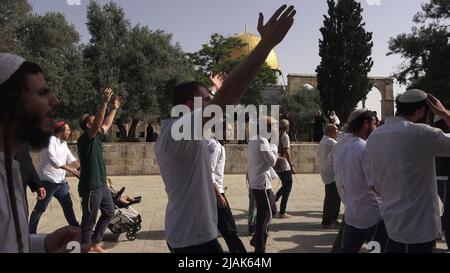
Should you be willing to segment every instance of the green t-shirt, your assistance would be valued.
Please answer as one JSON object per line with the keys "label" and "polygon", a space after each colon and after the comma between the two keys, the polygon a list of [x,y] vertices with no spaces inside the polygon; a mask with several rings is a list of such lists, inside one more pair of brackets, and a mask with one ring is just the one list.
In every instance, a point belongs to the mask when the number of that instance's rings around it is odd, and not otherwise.
{"label": "green t-shirt", "polygon": [[103,153],[103,149],[102,134],[97,134],[97,136],[90,140],[89,134],[86,132],[81,135],[77,142],[78,152],[81,167],[80,178],[78,188],[80,195],[89,191],[103,187],[107,185],[106,172],[106,168]]}

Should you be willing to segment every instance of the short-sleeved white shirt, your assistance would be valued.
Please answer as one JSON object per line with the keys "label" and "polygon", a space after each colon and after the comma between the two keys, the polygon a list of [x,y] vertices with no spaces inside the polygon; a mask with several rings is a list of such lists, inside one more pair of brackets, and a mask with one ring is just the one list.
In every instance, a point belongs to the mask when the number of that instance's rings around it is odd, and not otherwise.
{"label": "short-sleeved white shirt", "polygon": [[444,156],[450,156],[450,136],[445,134],[440,130],[424,124],[415,124],[401,117],[394,117],[386,120],[386,124],[373,132],[367,142],[368,157],[376,179],[376,187],[380,194],[383,201],[381,208],[389,237],[394,240],[406,244],[418,244],[432,241],[436,239],[440,226],[440,222],[437,192],[435,162],[435,157]]}
{"label": "short-sleeved white shirt", "polygon": [[342,200],[345,206],[345,222],[349,225],[361,229],[366,229],[376,225],[382,219],[379,208],[378,200],[375,194],[371,188],[373,181],[366,155],[365,149],[366,141],[358,137],[353,136],[341,141],[336,144],[334,152],[334,170],[336,178],[336,184]]}
{"label": "short-sleeved white shirt", "polygon": [[165,223],[165,234],[168,244],[173,248],[181,248],[203,244],[215,239],[218,237],[217,221],[217,205],[213,185],[209,156],[208,141],[204,139],[200,140],[176,140],[171,136],[172,127],[176,121],[182,122],[184,118],[193,121],[196,111],[177,119],[172,119],[165,121],[155,147],[155,152],[160,168],[161,175],[165,185],[165,189],[168,196],[168,203],[166,208]]}
{"label": "short-sleeved white shirt", "polygon": [[322,180],[325,185],[331,184],[331,183],[335,182],[335,176],[334,172],[332,158],[334,158],[330,155],[333,149],[337,142],[336,140],[328,136],[324,135],[319,145],[319,151],[320,169],[320,173]]}

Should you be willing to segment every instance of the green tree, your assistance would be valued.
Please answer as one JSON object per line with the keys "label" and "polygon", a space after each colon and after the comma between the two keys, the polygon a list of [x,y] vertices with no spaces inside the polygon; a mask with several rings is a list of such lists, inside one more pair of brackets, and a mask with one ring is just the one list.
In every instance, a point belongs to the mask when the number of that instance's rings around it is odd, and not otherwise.
{"label": "green tree", "polygon": [[23,48],[21,42],[19,38],[22,32],[26,31],[28,23],[28,18],[30,17],[32,9],[27,0],[2,0],[0,3],[0,9],[1,13],[0,20],[0,51],[5,52],[13,52],[19,54],[23,54]]}
{"label": "green tree", "polygon": [[88,102],[92,97],[92,89],[88,80],[86,71],[79,44],[79,35],[73,25],[69,24],[62,13],[47,13],[42,16],[31,13],[32,9],[27,0],[13,1],[5,0],[0,3],[1,10],[5,13],[0,19],[0,31],[2,39],[0,43],[1,50],[13,52],[23,56],[29,60],[38,63],[43,68],[45,76],[51,87],[56,93],[60,101],[60,106],[57,112],[57,118],[72,121],[77,120],[80,114],[89,110],[87,106],[92,105]]}
{"label": "green tree", "polygon": [[316,70],[318,79],[318,89],[320,92],[323,112],[327,114],[332,111],[336,111],[339,116],[346,120],[349,115],[357,105],[357,103],[366,97],[368,93],[372,88],[372,84],[368,78],[368,74],[371,70],[373,63],[371,56],[373,44],[372,39],[372,33],[368,32],[364,29],[365,25],[361,14],[363,10],[360,3],[353,0],[328,0],[328,15],[324,16],[324,25],[320,30],[323,37],[319,42],[319,54],[321,58],[321,62]]}
{"label": "green tree", "polygon": [[[188,54],[189,58],[196,68],[196,79],[206,85],[209,85],[209,75],[219,73],[228,74],[238,65],[242,62],[245,57],[245,55],[238,59],[231,59],[230,54],[233,49],[238,49],[246,45],[242,40],[237,37],[225,37],[217,33],[212,35],[208,44],[203,44],[201,49],[194,53]],[[246,91],[240,101],[240,104],[247,105],[260,105],[262,102],[262,97],[261,92],[267,85],[276,84],[277,82],[277,78],[276,71],[272,69],[265,63],[250,86]]]}
{"label": "green tree", "polygon": [[312,128],[314,122],[314,118],[315,114],[321,106],[321,102],[319,92],[313,89],[302,88],[291,95],[283,96],[279,97],[280,109],[280,113],[290,113],[292,121],[294,125],[290,130],[290,134],[295,141],[312,141]]}
{"label": "green tree", "polygon": [[[93,1],[88,5],[87,24],[91,39],[83,52],[90,71],[90,80],[97,91],[109,86],[125,99],[117,118],[116,123],[121,135],[121,141],[136,141],[136,129],[140,121],[144,120],[152,115],[167,115],[169,111],[168,103],[170,102],[170,86],[191,77],[192,68],[180,46],[171,44],[171,35],[159,30],[153,31],[139,25],[132,27],[121,8],[112,2],[102,6]],[[131,123],[127,132],[125,124]]]}
{"label": "green tree", "polygon": [[77,48],[79,40],[79,35],[74,26],[69,24],[64,16],[60,13],[47,13],[42,16],[34,15],[29,17],[27,29],[21,33],[20,38],[21,43],[25,49],[22,55],[27,59],[37,63],[43,68],[44,73],[52,88],[59,96],[66,92],[64,84],[65,77],[73,77],[73,75],[69,75],[65,69],[69,62],[68,57],[77,54]]}
{"label": "green tree", "polygon": [[82,46],[79,46],[69,53],[65,55],[65,61],[62,69],[63,73],[62,79],[63,91],[59,93],[60,106],[57,112],[59,118],[70,121],[75,125],[74,128],[78,126],[78,120],[81,115],[85,113],[95,113],[97,105],[98,92],[94,90],[89,79],[88,69],[82,54]]}
{"label": "green tree", "polygon": [[450,105],[450,1],[445,0],[433,0],[422,6],[422,11],[417,13],[413,20],[419,27],[412,27],[412,33],[408,34],[401,34],[390,40],[389,45],[390,52],[387,55],[395,54],[399,54],[407,61],[400,65],[394,77],[401,83],[408,85],[409,88],[419,88],[431,93],[442,99],[446,105]]}

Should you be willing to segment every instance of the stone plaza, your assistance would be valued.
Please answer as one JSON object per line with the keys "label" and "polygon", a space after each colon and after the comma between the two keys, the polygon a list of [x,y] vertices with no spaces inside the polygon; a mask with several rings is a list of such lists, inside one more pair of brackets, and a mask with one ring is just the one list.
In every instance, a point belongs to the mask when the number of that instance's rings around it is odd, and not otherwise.
{"label": "stone plaza", "polygon": [[[321,223],[324,187],[319,174],[300,174],[295,177],[291,194],[288,205],[288,213],[294,216],[290,219],[282,219],[274,218],[270,226],[270,236],[267,243],[267,252],[272,253],[330,253],[332,245],[337,234],[337,230],[322,230]],[[142,203],[133,206],[142,216],[142,229],[138,232],[134,241],[129,241],[124,233],[119,235],[113,234],[107,229],[104,246],[110,253],[169,253],[164,236],[164,220],[167,197],[161,177],[157,175],[152,176],[117,176],[111,177],[116,188],[126,187],[125,194],[132,196],[142,196]],[[248,234],[247,222],[248,208],[248,191],[244,175],[225,175],[226,194],[235,218],[239,235],[248,251],[253,251]],[[56,199],[53,199],[46,211],[42,217],[38,229],[38,233],[48,233],[67,224],[63,215],[62,210]],[[78,220],[81,221],[81,212],[80,201],[77,191],[77,180],[69,177],[74,208]],[[446,253],[446,246],[444,241],[439,241],[437,245],[437,252]],[[28,192],[30,212],[36,202],[35,198]],[[274,192],[281,187],[281,181],[274,181]],[[223,248],[227,250],[225,242],[220,238]],[[341,213],[345,212],[342,207]]]}

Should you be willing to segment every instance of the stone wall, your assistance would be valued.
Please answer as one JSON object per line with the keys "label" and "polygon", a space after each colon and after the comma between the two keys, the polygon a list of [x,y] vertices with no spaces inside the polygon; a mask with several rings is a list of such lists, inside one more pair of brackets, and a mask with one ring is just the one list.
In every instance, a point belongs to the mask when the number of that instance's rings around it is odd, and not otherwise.
{"label": "stone wall", "polygon": [[[154,152],[154,143],[104,143],[105,157],[108,175],[112,176],[133,175],[156,175],[160,174],[159,167]],[[310,174],[319,172],[318,144],[292,144],[292,151],[295,162],[297,173]],[[227,144],[226,147],[227,158],[225,170],[225,174],[245,174],[247,170],[247,145]],[[32,155],[35,166],[39,166],[39,153],[33,153]],[[69,147],[77,158],[77,146],[72,144]]]}

